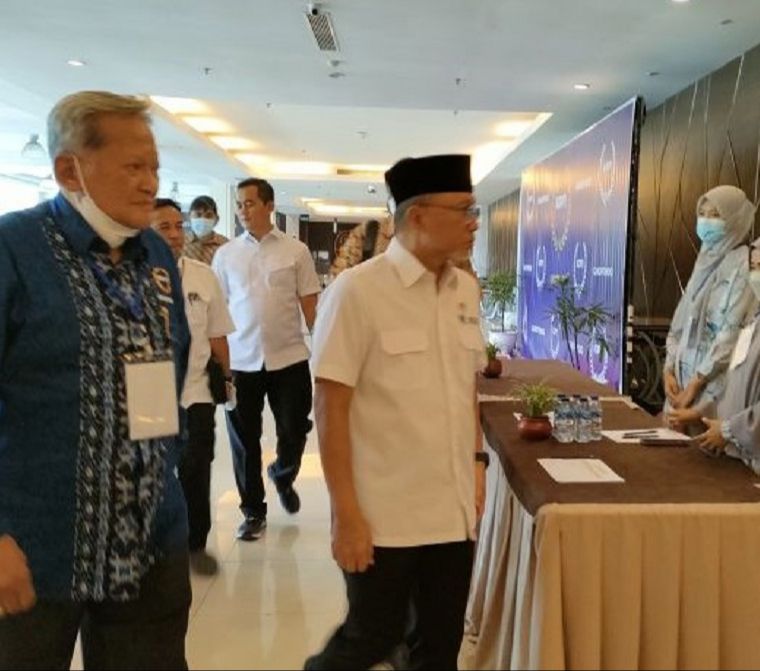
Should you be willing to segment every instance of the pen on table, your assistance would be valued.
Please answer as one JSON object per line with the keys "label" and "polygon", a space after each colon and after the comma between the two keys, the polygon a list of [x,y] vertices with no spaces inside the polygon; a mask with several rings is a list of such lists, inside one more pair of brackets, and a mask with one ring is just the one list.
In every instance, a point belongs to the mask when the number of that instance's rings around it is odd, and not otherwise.
{"label": "pen on table", "polygon": [[638,431],[626,432],[622,435],[624,439],[629,439],[641,437],[646,437],[660,434],[658,430],[647,430],[645,431]]}

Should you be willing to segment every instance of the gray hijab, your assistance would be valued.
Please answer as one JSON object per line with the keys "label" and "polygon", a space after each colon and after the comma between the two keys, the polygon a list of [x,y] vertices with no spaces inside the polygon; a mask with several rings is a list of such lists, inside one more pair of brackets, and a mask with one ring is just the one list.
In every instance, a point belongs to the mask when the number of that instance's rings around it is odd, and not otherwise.
{"label": "gray hijab", "polygon": [[680,302],[673,317],[672,328],[681,330],[686,327],[688,321],[693,318],[699,327],[689,335],[700,332],[704,325],[709,297],[718,278],[717,270],[728,257],[729,253],[747,242],[754,220],[756,209],[742,190],[734,186],[722,185],[712,189],[698,199],[696,212],[707,200],[716,207],[726,224],[726,235],[721,241],[712,246],[702,245],[691,276]]}

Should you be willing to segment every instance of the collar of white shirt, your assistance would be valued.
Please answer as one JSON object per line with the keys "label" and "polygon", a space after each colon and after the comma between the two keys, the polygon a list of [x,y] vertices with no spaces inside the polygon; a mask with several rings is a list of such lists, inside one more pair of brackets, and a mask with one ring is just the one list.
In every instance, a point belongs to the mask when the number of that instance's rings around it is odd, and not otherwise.
{"label": "collar of white shirt", "polygon": [[[398,239],[394,237],[391,241],[389,246],[385,254],[398,273],[404,288],[408,288],[412,286],[428,273],[433,275],[414,254],[404,247]],[[449,265],[445,272],[443,282],[454,288],[457,282],[456,273],[453,266]]]}
{"label": "collar of white shirt", "polygon": [[271,230],[267,233],[259,240],[248,231],[244,235],[244,239],[256,245],[260,245],[265,241],[270,238],[275,239],[281,239],[285,237],[285,234],[281,231],[274,225]]}

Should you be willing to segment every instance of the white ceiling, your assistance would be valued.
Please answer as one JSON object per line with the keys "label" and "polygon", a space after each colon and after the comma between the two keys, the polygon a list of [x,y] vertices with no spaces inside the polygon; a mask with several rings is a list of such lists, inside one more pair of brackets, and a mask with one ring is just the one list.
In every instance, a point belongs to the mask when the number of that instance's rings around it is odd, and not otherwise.
{"label": "white ceiling", "polygon": [[[319,52],[304,18],[305,0],[176,0],[172,2],[107,0],[1,0],[0,15],[0,164],[14,161],[17,154],[15,134],[21,147],[31,132],[43,132],[45,112],[62,95],[85,88],[205,99],[237,128],[265,147],[285,147],[304,160],[381,165],[414,153],[463,150],[485,137],[496,120],[512,113],[549,112],[554,116],[506,158],[478,188],[479,199],[488,203],[513,188],[523,168],[552,151],[626,99],[641,93],[651,107],[755,45],[760,39],[760,0],[695,0],[680,4],[665,0],[328,0],[321,7],[331,13],[340,46],[338,55]],[[211,179],[232,181],[246,174],[246,168],[183,127],[160,117],[155,124],[164,167],[162,178],[200,187]],[[302,180],[275,180],[279,202],[295,209],[302,197],[328,197],[348,202],[383,203],[385,193],[367,194],[366,183]],[[343,78],[331,79],[329,58],[338,58]],[[65,64],[70,57],[86,60],[88,66],[76,69]],[[574,82],[590,82],[590,92],[573,91]]]}

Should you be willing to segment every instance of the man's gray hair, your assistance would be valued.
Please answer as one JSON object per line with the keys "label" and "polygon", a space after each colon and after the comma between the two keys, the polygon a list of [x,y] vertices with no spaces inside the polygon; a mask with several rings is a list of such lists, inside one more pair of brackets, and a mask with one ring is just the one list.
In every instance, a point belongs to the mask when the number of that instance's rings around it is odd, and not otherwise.
{"label": "man's gray hair", "polygon": [[80,151],[85,148],[96,148],[102,145],[103,139],[99,133],[97,121],[100,115],[107,114],[133,115],[141,117],[150,124],[150,102],[144,98],[116,94],[103,91],[82,91],[65,97],[56,104],[49,114],[47,122],[48,152],[53,160],[62,153]]}
{"label": "man's gray hair", "polygon": [[414,196],[403,201],[399,204],[397,206],[394,213],[394,226],[397,231],[401,229],[405,224],[407,214],[410,208],[415,205],[420,203],[423,200],[424,196]]}

